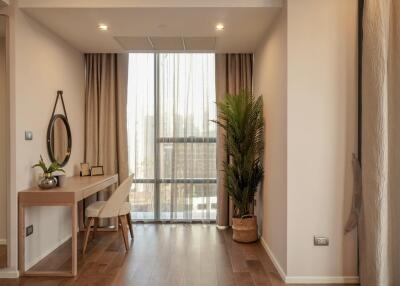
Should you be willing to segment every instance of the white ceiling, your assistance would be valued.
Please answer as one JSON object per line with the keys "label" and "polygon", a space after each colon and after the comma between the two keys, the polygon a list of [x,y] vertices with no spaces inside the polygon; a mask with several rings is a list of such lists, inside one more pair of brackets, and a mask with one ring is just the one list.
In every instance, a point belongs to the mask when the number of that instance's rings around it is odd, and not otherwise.
{"label": "white ceiling", "polygon": [[[130,50],[149,50],[153,48],[144,47],[145,39],[150,39],[151,43],[158,41],[159,46],[154,47],[153,50],[181,50],[181,46],[185,47],[185,42],[190,40],[192,50],[210,50],[212,42],[216,52],[253,52],[274,18],[280,10],[281,1],[273,0],[251,0],[243,1],[233,0],[229,1],[221,0],[208,1],[182,0],[165,1],[155,0],[113,0],[93,0],[87,1],[67,0],[20,0],[19,5],[25,12],[46,26],[82,52],[120,52]],[[106,23],[109,27],[108,31],[101,31],[96,27],[100,23]],[[225,27],[224,31],[215,31],[215,25],[220,22],[224,23]]]}

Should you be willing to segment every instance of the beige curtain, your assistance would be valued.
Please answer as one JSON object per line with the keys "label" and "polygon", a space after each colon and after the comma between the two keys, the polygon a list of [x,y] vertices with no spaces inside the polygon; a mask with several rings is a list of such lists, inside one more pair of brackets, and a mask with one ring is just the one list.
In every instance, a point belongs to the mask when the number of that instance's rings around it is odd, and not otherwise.
{"label": "beige curtain", "polygon": [[[128,177],[127,126],[126,128],[127,106],[127,82],[129,54],[85,54],[86,77],[85,100],[85,161],[91,166],[100,165],[104,167],[104,174],[119,174],[119,183]],[[109,196],[109,190],[101,192],[94,196],[86,200],[86,205],[96,200],[106,200]],[[109,222],[102,221],[103,226]]]}
{"label": "beige curtain", "polygon": [[[242,90],[246,90],[252,92],[253,62],[253,54],[216,54],[216,94],[217,102],[221,101],[227,93],[232,94],[237,94]],[[223,162],[228,160],[226,153],[224,150],[224,133],[222,128],[218,127],[217,132],[217,199],[218,203],[217,220],[217,225],[220,227],[225,227],[231,225],[232,212],[233,208],[224,185],[224,181]]]}
{"label": "beige curtain", "polygon": [[400,285],[400,156],[400,13],[400,0],[366,0],[364,15],[363,68],[363,107],[362,128],[363,132],[362,163],[362,207],[359,225],[360,247],[360,264],[361,286],[390,286]]}

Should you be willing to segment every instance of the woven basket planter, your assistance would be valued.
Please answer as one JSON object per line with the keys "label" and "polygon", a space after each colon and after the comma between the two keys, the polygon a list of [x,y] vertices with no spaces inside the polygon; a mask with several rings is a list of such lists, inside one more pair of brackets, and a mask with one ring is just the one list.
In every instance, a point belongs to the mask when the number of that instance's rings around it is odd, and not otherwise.
{"label": "woven basket planter", "polygon": [[258,240],[258,232],[257,219],[256,215],[251,217],[245,218],[233,218],[233,223],[232,227],[233,231],[233,240],[237,242],[247,243],[254,242]]}

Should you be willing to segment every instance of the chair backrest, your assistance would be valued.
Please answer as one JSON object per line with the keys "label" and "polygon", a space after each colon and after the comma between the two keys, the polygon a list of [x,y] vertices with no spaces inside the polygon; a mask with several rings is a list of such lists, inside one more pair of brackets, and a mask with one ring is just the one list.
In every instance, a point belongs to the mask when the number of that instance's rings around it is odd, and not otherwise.
{"label": "chair backrest", "polygon": [[119,213],[120,208],[124,202],[125,202],[131,188],[132,183],[134,175],[132,174],[120,184],[120,186],[115,190],[107,201],[102,209],[99,214],[99,217],[102,218],[116,217],[120,214]]}

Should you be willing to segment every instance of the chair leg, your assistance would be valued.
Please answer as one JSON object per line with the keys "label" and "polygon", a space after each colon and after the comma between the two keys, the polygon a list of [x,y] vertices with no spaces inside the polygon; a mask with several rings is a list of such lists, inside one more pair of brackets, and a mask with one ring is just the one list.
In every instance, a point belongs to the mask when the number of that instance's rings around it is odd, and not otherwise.
{"label": "chair leg", "polygon": [[90,217],[89,220],[86,230],[84,238],[83,250],[83,254],[85,254],[87,246],[88,240],[90,233],[91,227],[94,222],[94,218],[92,217]]}
{"label": "chair leg", "polygon": [[129,246],[127,234],[127,225],[126,216],[124,215],[120,215],[122,216],[118,216],[119,221],[121,226],[120,230],[123,238],[126,250],[127,251],[129,250]]}
{"label": "chair leg", "polygon": [[126,216],[127,220],[130,233],[131,238],[133,239],[133,228],[131,218],[131,216],[129,212]]}
{"label": "chair leg", "polygon": [[95,239],[97,228],[99,223],[99,219],[97,216],[94,220],[93,233],[92,239]]}

